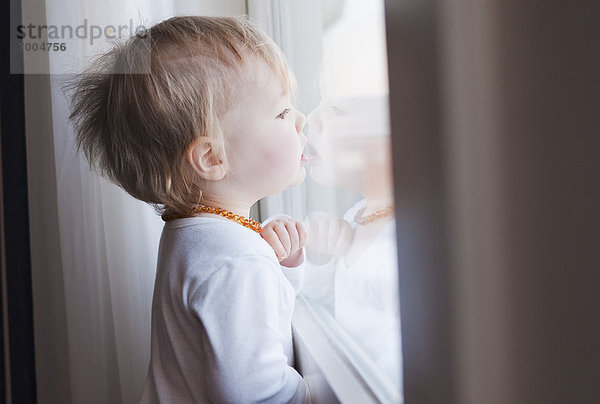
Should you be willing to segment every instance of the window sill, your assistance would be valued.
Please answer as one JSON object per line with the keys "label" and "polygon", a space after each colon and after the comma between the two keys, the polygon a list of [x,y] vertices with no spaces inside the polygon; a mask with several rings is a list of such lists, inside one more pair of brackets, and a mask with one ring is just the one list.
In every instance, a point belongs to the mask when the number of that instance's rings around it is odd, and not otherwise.
{"label": "window sill", "polygon": [[334,402],[353,403],[401,403],[402,399],[399,394],[383,387],[374,380],[365,380],[356,367],[356,358],[351,358],[342,347],[343,343],[335,331],[335,327],[331,327],[324,316],[313,309],[304,297],[299,296],[296,302],[296,308],[292,324],[293,328],[296,360],[296,366],[309,385],[314,403],[330,403]]}

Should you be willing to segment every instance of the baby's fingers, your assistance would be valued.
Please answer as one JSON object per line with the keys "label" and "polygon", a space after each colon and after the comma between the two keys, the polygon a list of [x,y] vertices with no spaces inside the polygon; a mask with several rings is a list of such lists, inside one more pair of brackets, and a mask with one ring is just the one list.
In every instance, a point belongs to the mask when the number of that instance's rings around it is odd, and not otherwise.
{"label": "baby's fingers", "polygon": [[302,248],[302,247],[306,246],[309,240],[309,231],[308,227],[305,223],[300,221],[296,221],[295,225],[298,236],[298,244],[299,242],[298,248]]}
{"label": "baby's fingers", "polygon": [[262,238],[269,244],[274,251],[279,260],[284,259],[287,254],[286,250],[281,241],[278,235],[275,231],[273,227],[269,227],[265,229],[261,232]]}
{"label": "baby's fingers", "polygon": [[289,220],[285,222],[285,237],[287,237],[286,241],[289,240],[289,243],[287,251],[288,255],[289,256],[296,252],[300,248],[300,238],[298,234],[298,230],[296,228],[296,220]]}
{"label": "baby's fingers", "polygon": [[302,248],[307,243],[308,237],[308,229],[303,223],[295,219],[288,217],[280,217],[271,220],[264,226],[261,235],[271,246],[280,261],[282,261],[282,265],[291,262],[296,263],[300,257]]}
{"label": "baby's fingers", "polygon": [[284,251],[283,255],[277,255],[280,260],[287,258],[292,250],[292,247],[294,243],[293,235],[289,233],[288,223],[277,223],[273,228],[280,242],[283,247]]}

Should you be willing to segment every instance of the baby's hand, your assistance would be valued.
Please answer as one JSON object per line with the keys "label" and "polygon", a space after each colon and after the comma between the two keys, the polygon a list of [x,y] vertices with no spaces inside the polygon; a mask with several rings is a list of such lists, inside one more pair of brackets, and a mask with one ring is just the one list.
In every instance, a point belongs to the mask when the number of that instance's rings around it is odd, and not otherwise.
{"label": "baby's hand", "polygon": [[321,265],[327,264],[335,257],[342,255],[347,251],[353,236],[353,230],[351,225],[344,219],[336,216],[318,212],[309,215],[308,219],[309,231],[309,242],[306,247],[307,259],[310,263]]}
{"label": "baby's hand", "polygon": [[281,265],[288,267],[295,267],[299,265],[303,262],[302,249],[307,242],[308,238],[308,232],[306,226],[300,221],[290,217],[282,216],[270,221],[264,225],[260,234],[263,238],[272,248],[280,261]]}

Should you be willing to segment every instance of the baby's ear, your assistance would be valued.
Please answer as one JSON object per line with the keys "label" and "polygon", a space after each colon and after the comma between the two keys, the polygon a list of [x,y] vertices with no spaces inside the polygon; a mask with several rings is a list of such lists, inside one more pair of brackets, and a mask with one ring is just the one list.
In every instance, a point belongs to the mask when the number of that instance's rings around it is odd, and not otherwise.
{"label": "baby's ear", "polygon": [[221,179],[225,176],[227,169],[222,149],[216,140],[206,137],[201,137],[188,147],[186,158],[188,163],[193,169],[195,173],[203,179],[211,181],[216,181]]}

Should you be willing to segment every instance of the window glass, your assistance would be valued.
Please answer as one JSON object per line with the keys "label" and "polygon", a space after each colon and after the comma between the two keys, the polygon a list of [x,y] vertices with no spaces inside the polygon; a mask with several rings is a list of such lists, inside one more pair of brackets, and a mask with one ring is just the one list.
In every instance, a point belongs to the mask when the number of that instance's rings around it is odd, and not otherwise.
{"label": "window glass", "polygon": [[321,1],[322,27],[322,58],[315,78],[319,91],[316,107],[309,111],[306,132],[308,138],[307,155],[310,161],[305,188],[310,240],[306,253],[308,265],[302,293],[355,366],[377,393],[383,390],[385,397],[400,397],[402,377],[399,304],[389,122],[387,71],[383,0]]}

